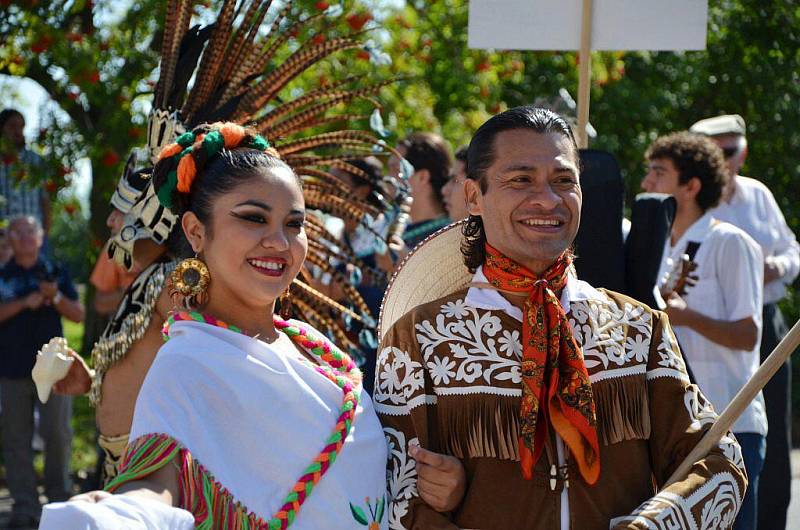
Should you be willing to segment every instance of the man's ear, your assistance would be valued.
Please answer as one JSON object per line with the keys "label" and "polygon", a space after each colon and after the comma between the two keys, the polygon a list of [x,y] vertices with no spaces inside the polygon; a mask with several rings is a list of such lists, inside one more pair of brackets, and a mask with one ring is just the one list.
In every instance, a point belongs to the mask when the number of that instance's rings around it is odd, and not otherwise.
{"label": "man's ear", "polygon": [[203,251],[204,247],[207,243],[204,224],[198,219],[194,212],[189,211],[184,214],[181,219],[181,225],[185,235],[195,253],[199,253]]}
{"label": "man's ear", "polygon": [[699,177],[692,177],[684,186],[686,191],[686,195],[694,200],[700,192],[702,188],[702,183]]}
{"label": "man's ear", "polygon": [[482,207],[481,203],[482,195],[479,182],[471,179],[465,179],[464,184],[464,188],[467,208],[468,214],[478,216],[482,214]]}

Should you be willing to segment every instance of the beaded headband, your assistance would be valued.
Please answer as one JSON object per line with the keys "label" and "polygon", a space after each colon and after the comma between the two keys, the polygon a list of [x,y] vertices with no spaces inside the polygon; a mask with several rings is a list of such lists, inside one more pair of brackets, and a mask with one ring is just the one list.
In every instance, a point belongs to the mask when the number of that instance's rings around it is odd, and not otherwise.
{"label": "beaded headband", "polygon": [[186,132],[179,136],[174,143],[164,146],[159,155],[159,163],[169,158],[173,158],[177,162],[169,172],[163,185],[159,189],[157,193],[160,204],[166,208],[172,208],[173,204],[172,196],[174,191],[182,193],[189,193],[198,173],[202,166],[221,153],[224,148],[229,150],[244,146],[261,151],[266,151],[270,146],[269,142],[260,135],[249,134],[245,128],[235,123],[225,123],[220,125],[216,125],[207,132]]}

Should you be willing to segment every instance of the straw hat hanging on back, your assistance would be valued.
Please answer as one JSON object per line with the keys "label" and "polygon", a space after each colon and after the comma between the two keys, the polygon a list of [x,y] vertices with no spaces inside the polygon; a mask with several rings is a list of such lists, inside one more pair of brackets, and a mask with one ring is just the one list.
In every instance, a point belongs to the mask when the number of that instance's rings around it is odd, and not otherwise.
{"label": "straw hat hanging on back", "polygon": [[416,246],[399,265],[390,281],[382,302],[378,327],[379,336],[383,337],[397,320],[416,306],[427,303],[467,287],[471,283],[473,275],[465,266],[461,249],[463,220],[449,225],[431,235]]}

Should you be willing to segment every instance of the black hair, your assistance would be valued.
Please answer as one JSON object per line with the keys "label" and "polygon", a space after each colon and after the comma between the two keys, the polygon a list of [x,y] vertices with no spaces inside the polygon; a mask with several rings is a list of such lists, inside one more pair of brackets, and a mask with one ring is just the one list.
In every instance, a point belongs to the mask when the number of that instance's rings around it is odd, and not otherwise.
{"label": "black hair", "polygon": [[670,159],[678,172],[678,184],[686,184],[693,178],[698,178],[702,186],[695,199],[698,205],[704,212],[714,207],[718,204],[724,189],[728,182],[729,176],[723,153],[714,141],[705,136],[684,131],[660,137],[655,140],[647,150],[645,156],[648,161],[656,159]]}
{"label": "black hair", "polygon": [[[484,123],[474,134],[469,144],[466,163],[466,178],[479,183],[481,192],[485,193],[488,187],[486,172],[495,160],[495,139],[501,132],[522,129],[542,134],[553,133],[560,134],[568,138],[573,149],[576,163],[579,163],[578,148],[571,126],[564,118],[550,110],[529,105],[512,108],[494,116]],[[465,264],[472,273],[484,263],[486,237],[481,216],[469,215],[462,228],[463,238],[461,249]]]}
{"label": "black hair", "polygon": [[7,108],[0,111],[0,132],[3,129],[7,121],[13,117],[18,116],[24,120],[23,114],[19,111],[15,109],[11,108]]}
{"label": "black hair", "polygon": [[[245,146],[256,133],[246,129],[247,134],[240,143],[241,147],[237,147],[230,149],[224,148],[217,154],[208,159],[204,149],[194,149],[190,156],[195,159],[196,175],[191,185],[189,193],[182,193],[176,189],[172,190],[172,211],[180,218],[187,212],[192,211],[206,227],[209,232],[211,228],[211,212],[216,198],[229,192],[237,186],[258,176],[261,172],[280,168],[285,169],[294,174],[298,184],[302,189],[302,183],[291,168],[282,160],[277,152],[272,148],[262,151]],[[154,169],[153,180],[156,191],[167,184],[167,175],[177,167],[178,157],[174,156],[159,160]],[[204,124],[194,130],[195,137],[211,131],[209,126]]]}
{"label": "black hair", "polygon": [[454,154],[454,158],[462,163],[466,164],[468,156],[468,152],[469,146],[467,145],[463,145],[456,150]]}
{"label": "black hair", "polygon": [[[379,159],[374,156],[368,156],[363,158],[349,159],[345,162],[359,169],[366,175],[366,180],[363,176],[353,174],[348,171],[352,178],[354,188],[361,186],[368,186],[369,192],[366,200],[371,205],[377,208],[381,209],[385,207],[380,192],[381,191],[380,184],[383,178],[383,165]],[[346,168],[341,170],[347,172]]]}
{"label": "black hair", "polygon": [[443,196],[442,189],[449,179],[452,162],[449,146],[443,138],[433,133],[413,133],[398,144],[406,148],[404,158],[414,167],[415,171],[428,170],[432,187],[438,204],[443,206]]}

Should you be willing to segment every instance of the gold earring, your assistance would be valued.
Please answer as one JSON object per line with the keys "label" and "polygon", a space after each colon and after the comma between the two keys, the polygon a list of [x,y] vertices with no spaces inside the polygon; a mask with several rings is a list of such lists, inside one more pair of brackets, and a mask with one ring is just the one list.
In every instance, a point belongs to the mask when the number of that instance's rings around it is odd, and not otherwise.
{"label": "gold earring", "polygon": [[291,318],[293,311],[291,295],[289,287],[287,287],[284,293],[279,297],[280,308],[279,315],[283,320],[287,320]]}
{"label": "gold earring", "polygon": [[171,282],[170,295],[175,303],[177,298],[182,298],[182,304],[185,309],[190,310],[200,309],[208,303],[208,294],[207,290],[211,280],[210,274],[208,269],[204,262],[198,258],[194,257],[185,259],[179,263],[171,274]]}

